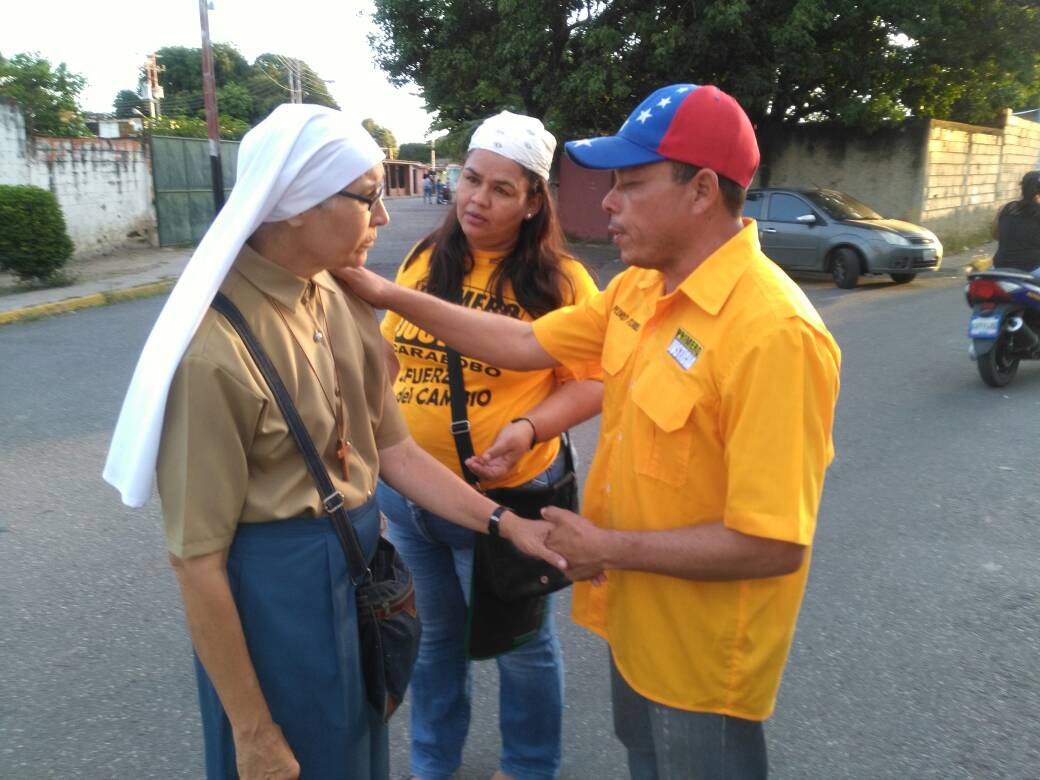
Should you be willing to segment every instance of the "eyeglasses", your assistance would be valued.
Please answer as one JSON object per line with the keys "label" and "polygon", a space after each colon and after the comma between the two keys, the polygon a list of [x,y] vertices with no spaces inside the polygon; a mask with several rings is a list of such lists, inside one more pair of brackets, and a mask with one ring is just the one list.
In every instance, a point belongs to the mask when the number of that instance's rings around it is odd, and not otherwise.
{"label": "eyeglasses", "polygon": [[375,195],[371,197],[361,195],[346,191],[339,191],[336,194],[346,198],[356,200],[365,204],[370,212],[371,212],[375,204],[382,199],[384,192],[384,183],[381,182]]}

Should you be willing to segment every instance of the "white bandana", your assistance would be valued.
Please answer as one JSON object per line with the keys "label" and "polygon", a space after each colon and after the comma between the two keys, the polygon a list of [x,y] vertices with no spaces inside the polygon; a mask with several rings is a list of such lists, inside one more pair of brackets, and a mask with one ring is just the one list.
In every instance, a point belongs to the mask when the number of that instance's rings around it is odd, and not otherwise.
{"label": "white bandana", "polygon": [[306,104],[283,104],[245,135],[239,151],[237,179],[229,198],[203,238],[170,295],[145,344],[126,395],[114,434],[102,477],[119,490],[126,506],[141,507],[151,495],[165,407],[172,377],[213,298],[245,242],[261,223],[287,220],[342,190],[385,157],[366,130],[337,110]]}
{"label": "white bandana", "polygon": [[541,121],[532,117],[504,111],[486,120],[475,130],[469,145],[469,150],[482,149],[493,152],[514,161],[545,179],[549,178],[550,169],[556,145],[556,138],[545,129]]}

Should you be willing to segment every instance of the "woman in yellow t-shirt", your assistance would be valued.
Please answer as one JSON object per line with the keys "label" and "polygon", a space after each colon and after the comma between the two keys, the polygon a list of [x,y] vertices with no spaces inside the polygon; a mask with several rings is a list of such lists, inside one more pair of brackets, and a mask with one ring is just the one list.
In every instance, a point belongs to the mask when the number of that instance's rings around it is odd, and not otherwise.
{"label": "woman in yellow t-shirt", "polygon": [[[442,225],[413,249],[398,272],[397,282],[470,306],[529,320],[598,292],[585,268],[567,254],[547,181],[556,142],[537,119],[504,112],[485,121],[473,135],[451,209]],[[418,661],[411,682],[411,773],[421,780],[445,780],[458,770],[470,717],[470,675],[464,644],[475,533],[430,513],[380,482],[379,505],[390,519],[389,534],[414,574],[423,632]],[[575,381],[564,369],[514,372],[462,357],[468,416],[475,456],[466,462],[485,488],[551,482],[564,474],[558,434],[571,425],[599,412],[603,390],[600,381]],[[499,658],[502,750],[497,778],[548,780],[557,776],[560,764],[563,685],[563,664],[550,610],[538,638]],[[445,346],[391,311],[382,322],[397,399],[416,442],[461,476],[462,470],[450,429],[451,409]]]}

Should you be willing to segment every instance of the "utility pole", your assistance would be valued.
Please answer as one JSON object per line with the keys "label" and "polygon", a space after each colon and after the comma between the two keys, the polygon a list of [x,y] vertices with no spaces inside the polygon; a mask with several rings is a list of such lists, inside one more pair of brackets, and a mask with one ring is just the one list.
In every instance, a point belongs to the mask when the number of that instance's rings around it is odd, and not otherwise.
{"label": "utility pole", "polygon": [[214,73],[208,18],[208,0],[199,0],[200,18],[202,38],[202,75],[205,109],[208,130],[212,185],[214,201],[214,215],[218,214],[224,204],[224,190],[220,149],[220,141]]}
{"label": "utility pole", "polygon": [[290,102],[298,104],[303,104],[303,92],[302,85],[300,60],[293,58],[288,60],[289,65],[288,69],[290,86]]}
{"label": "utility pole", "polygon": [[164,96],[163,88],[159,84],[159,76],[160,68],[157,63],[158,55],[153,53],[146,56],[145,71],[145,98],[149,103],[149,108],[150,118],[155,119],[162,114],[159,106],[159,102]]}

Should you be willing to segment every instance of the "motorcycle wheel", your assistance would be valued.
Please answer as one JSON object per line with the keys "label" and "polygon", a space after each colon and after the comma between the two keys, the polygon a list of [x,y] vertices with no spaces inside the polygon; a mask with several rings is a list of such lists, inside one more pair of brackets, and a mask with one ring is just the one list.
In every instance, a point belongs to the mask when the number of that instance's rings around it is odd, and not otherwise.
{"label": "motorcycle wheel", "polygon": [[980,376],[987,385],[998,388],[1008,385],[1016,375],[1019,364],[1019,358],[1009,357],[1007,353],[1010,346],[1010,335],[1003,332],[989,352],[977,358],[977,366]]}
{"label": "motorcycle wheel", "polygon": [[908,272],[906,273],[891,273],[890,276],[894,283],[899,284],[903,284],[911,282],[916,278],[917,273]]}

